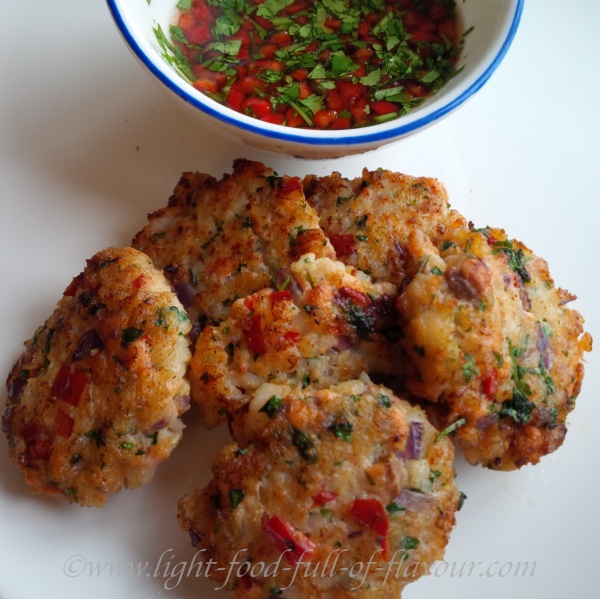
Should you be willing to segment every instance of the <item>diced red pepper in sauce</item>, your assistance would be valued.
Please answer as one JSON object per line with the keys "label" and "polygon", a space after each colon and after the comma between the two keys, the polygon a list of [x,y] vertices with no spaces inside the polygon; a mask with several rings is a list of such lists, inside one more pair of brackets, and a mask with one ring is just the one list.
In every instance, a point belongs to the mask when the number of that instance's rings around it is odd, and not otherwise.
{"label": "diced red pepper in sauce", "polygon": [[[366,9],[361,0],[340,0],[331,4],[313,0],[299,0],[287,6],[285,2],[264,4],[263,0],[244,0],[236,10],[242,18],[232,20],[225,6],[205,0],[192,0],[190,8],[180,8],[178,24],[181,32],[173,42],[178,52],[178,60],[193,77],[192,86],[236,111],[269,123],[294,127],[337,130],[376,124],[409,112],[425,97],[435,92],[456,74],[456,65],[461,49],[454,3],[433,0],[385,0]],[[404,66],[408,58],[402,58],[401,47],[410,52],[410,71]],[[322,30],[323,35],[307,34],[306,25]],[[400,24],[391,31],[388,26],[395,20]]]}
{"label": "diced red pepper in sauce", "polygon": [[51,395],[53,399],[59,399],[75,407],[78,405],[81,397],[89,380],[87,375],[77,370],[71,365],[63,363],[60,368],[55,378],[51,388]]}
{"label": "diced red pepper in sauce", "polygon": [[306,562],[311,560],[316,546],[313,542],[289,523],[278,516],[272,516],[263,522],[262,529],[277,551],[283,554],[283,559],[293,565],[301,561]]}
{"label": "diced red pepper in sauce", "polygon": [[251,352],[255,355],[264,355],[267,350],[267,345],[263,333],[261,323],[261,318],[259,314],[254,314],[250,319],[250,324],[249,328],[243,331],[246,342]]}
{"label": "diced red pepper in sauce", "polygon": [[313,501],[312,507],[320,507],[332,501],[337,498],[338,494],[330,491],[323,490],[311,497]]}

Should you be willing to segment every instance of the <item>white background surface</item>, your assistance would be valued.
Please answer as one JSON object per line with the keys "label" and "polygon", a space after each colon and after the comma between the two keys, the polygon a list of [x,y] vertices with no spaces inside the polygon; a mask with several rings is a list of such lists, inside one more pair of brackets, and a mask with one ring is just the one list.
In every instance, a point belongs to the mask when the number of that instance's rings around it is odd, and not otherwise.
{"label": "white background surface", "polygon": [[[586,327],[600,343],[598,264],[597,255],[600,196],[597,184],[600,162],[600,4],[594,0],[527,0],[519,32],[503,64],[479,94],[452,116],[419,136],[368,155],[334,161],[310,162],[271,157],[228,143],[200,129],[139,67],[115,30],[102,0],[3,2],[0,23],[0,196],[1,290],[0,369],[5,377],[22,348],[21,344],[50,313],[71,278],[82,270],[85,260],[103,247],[128,245],[133,234],[145,224],[145,213],[164,206],[182,170],[200,170],[220,177],[239,156],[263,160],[284,174],[340,172],[355,177],[364,166],[438,177],[448,187],[453,204],[478,226],[499,225],[548,260],[555,282],[580,296],[574,305],[586,318]],[[9,463],[5,438],[0,438],[0,599],[62,598],[69,597],[132,599],[160,596],[178,599],[226,597],[209,581],[186,576],[170,591],[163,587],[195,554],[174,518],[177,497],[208,481],[210,460],[227,436],[223,431],[204,433],[191,418],[184,441],[148,487],[114,496],[102,510],[83,509],[60,500],[30,496],[20,472]],[[468,496],[445,557],[463,576],[438,573],[406,589],[404,599],[417,599],[433,593],[464,599],[593,597],[600,587],[599,433],[600,349],[588,356],[587,373],[564,447],[537,466],[510,473],[495,473],[470,467],[457,458],[458,484]],[[114,572],[126,562],[149,564],[141,575]],[[531,564],[525,577],[509,569],[518,562]],[[106,566],[90,574],[91,564]]]}

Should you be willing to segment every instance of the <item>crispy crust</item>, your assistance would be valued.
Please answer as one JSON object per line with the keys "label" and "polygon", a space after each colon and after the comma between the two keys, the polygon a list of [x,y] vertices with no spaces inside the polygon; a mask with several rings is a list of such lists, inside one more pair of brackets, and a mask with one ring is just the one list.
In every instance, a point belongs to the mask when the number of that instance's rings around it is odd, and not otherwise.
{"label": "crispy crust", "polygon": [[153,267],[149,257],[129,247],[125,250],[106,249],[88,260],[86,268],[66,289],[53,314],[26,344],[26,350],[13,367],[7,381],[8,403],[2,426],[8,436],[10,457],[23,471],[33,492],[64,496],[69,501],[88,506],[101,506],[110,493],[144,484],[152,478],[157,463],[168,457],[181,438],[183,426],[178,417],[189,407],[189,385],[184,378],[190,354],[186,337],[191,327],[181,305],[162,274]]}
{"label": "crispy crust", "polygon": [[[232,590],[234,597],[268,597],[271,588],[288,588],[289,596],[326,598],[397,597],[407,583],[426,573],[430,563],[441,558],[455,520],[459,494],[454,484],[453,449],[447,438],[437,440],[437,433],[421,410],[392,395],[391,391],[365,379],[346,382],[323,391],[295,391],[283,399],[277,411],[268,414],[253,408],[234,422],[233,433],[237,442],[228,446],[220,453],[213,467],[214,479],[203,489],[179,500],[179,520],[194,544],[216,563],[210,577]],[[294,555],[281,558],[283,549],[271,536],[274,515],[300,534],[300,550],[310,548],[303,558],[313,570],[327,573],[320,576],[307,576],[301,568],[294,580]],[[365,501],[369,510],[378,511],[389,524],[387,533],[367,521],[370,514],[356,514],[356,500]],[[226,579],[232,562],[255,564],[254,575]],[[258,574],[260,564],[271,568]],[[362,575],[357,575],[359,565],[363,564]],[[422,439],[415,447],[415,435]],[[354,565],[354,578],[348,573]],[[331,564],[338,555],[334,569]]]}
{"label": "crispy crust", "polygon": [[403,344],[412,361],[405,384],[412,393],[433,402],[427,409],[435,424],[443,428],[463,418],[467,422],[457,430],[455,439],[470,462],[501,470],[514,469],[528,463],[534,464],[561,445],[567,432],[566,417],[574,407],[583,376],[582,354],[591,349],[591,337],[583,331],[583,319],[579,313],[565,306],[572,297],[563,290],[555,288],[546,264],[521,243],[508,239],[504,231],[486,228],[482,230],[457,230],[431,251],[428,266],[412,280],[398,302],[404,334]]}
{"label": "crispy crust", "polygon": [[148,254],[158,268],[162,269],[175,288],[198,332],[208,320],[217,322],[226,317],[232,304],[236,299],[273,285],[277,272],[306,253],[334,257],[334,251],[319,228],[317,215],[305,201],[300,180],[293,177],[279,177],[270,169],[259,163],[236,159],[232,175],[227,174],[219,181],[201,173],[184,173],[166,207],[149,215],[149,224],[134,237],[132,246]]}

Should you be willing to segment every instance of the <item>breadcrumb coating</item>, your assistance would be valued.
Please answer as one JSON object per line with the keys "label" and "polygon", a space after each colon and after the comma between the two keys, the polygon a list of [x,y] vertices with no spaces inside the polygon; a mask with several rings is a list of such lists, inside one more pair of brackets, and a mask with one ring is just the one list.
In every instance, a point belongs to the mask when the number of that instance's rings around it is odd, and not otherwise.
{"label": "breadcrumb coating", "polygon": [[120,250],[111,248],[98,253],[88,261],[85,270],[70,283],[53,313],[26,344],[26,350],[14,365],[7,379],[8,400],[2,428],[8,437],[10,458],[23,470],[33,492],[59,495],[85,506],[100,506],[107,500],[107,494],[142,485],[152,478],[156,465],[168,457],[181,438],[183,425],[179,417],[189,406],[189,384],[184,377],[191,355],[186,337],[191,327],[180,303],[161,272],[155,269],[147,256],[131,248]]}
{"label": "breadcrumb coating", "polygon": [[349,599],[398,597],[403,586],[428,572],[428,567],[442,556],[454,523],[460,495],[454,483],[453,445],[430,425],[423,411],[394,396],[390,390],[362,378],[320,390],[294,390],[279,402],[269,399],[263,406],[255,405],[234,423],[233,432],[236,442],[223,449],[213,465],[214,478],[206,487],[179,500],[179,521],[207,562],[214,559],[210,577],[233,592],[233,597],[271,598],[273,589],[280,589],[286,597],[345,598]]}

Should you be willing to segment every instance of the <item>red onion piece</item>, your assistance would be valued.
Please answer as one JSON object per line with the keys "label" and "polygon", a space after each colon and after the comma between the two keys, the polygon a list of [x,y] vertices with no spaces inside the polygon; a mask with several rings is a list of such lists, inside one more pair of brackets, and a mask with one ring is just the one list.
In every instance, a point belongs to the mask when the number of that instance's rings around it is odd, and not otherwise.
{"label": "red onion piece", "polygon": [[7,391],[7,395],[8,403],[12,403],[16,402],[19,398],[23,390],[27,383],[27,379],[17,376],[11,383],[8,387]]}
{"label": "red onion piece", "polygon": [[551,370],[553,363],[553,358],[551,350],[551,346],[550,341],[547,335],[542,326],[538,322],[537,327],[537,337],[536,344],[537,348],[541,355],[542,359],[542,364],[546,370]]}
{"label": "red onion piece", "polygon": [[412,511],[419,512],[423,511],[435,503],[435,499],[432,495],[411,489],[404,488],[394,501],[396,503],[407,510]]}
{"label": "red onion piece", "polygon": [[490,414],[485,416],[481,417],[476,421],[475,426],[478,430],[486,430],[498,422],[499,418],[498,414]]}
{"label": "red onion piece", "polygon": [[167,427],[169,423],[168,419],[164,418],[163,418],[150,427],[149,431],[152,433],[162,430]]}
{"label": "red onion piece", "polygon": [[337,348],[341,351],[345,351],[350,349],[356,345],[355,340],[351,336],[345,335],[338,335],[338,344]]}
{"label": "red onion piece", "polygon": [[189,282],[185,281],[176,281],[173,285],[178,298],[184,308],[188,308],[194,304],[195,298],[195,292],[192,286]]}
{"label": "red onion piece", "polygon": [[407,440],[405,450],[395,453],[400,457],[413,460],[421,458],[421,449],[422,441],[425,430],[423,423],[419,422],[411,422],[409,430],[409,434]]}
{"label": "red onion piece", "polygon": [[95,329],[90,329],[84,333],[80,339],[79,343],[72,355],[71,360],[73,362],[84,360],[90,357],[92,351],[96,349],[101,350],[105,347],[98,333]]}
{"label": "red onion piece", "polygon": [[174,397],[173,402],[179,413],[180,413],[188,409],[190,405],[190,395],[178,395]]}

